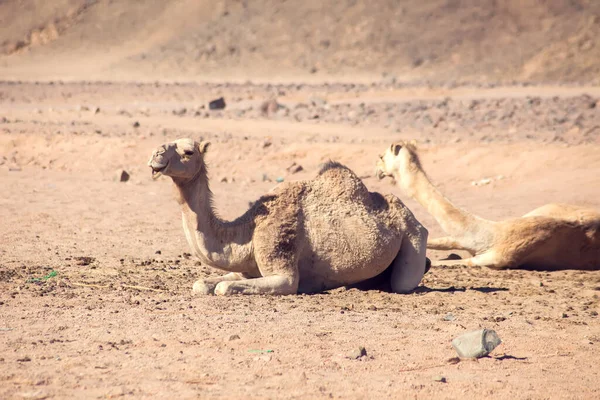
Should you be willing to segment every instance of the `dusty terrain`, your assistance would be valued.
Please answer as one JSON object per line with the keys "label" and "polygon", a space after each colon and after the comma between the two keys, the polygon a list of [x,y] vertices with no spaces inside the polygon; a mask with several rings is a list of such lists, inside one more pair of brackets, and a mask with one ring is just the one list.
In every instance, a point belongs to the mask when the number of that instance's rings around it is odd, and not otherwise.
{"label": "dusty terrain", "polygon": [[[514,217],[552,200],[600,208],[600,138],[597,88],[516,87],[495,89],[468,87],[445,90],[336,85],[195,85],[89,83],[17,84],[4,82],[0,87],[2,114],[0,126],[0,238],[0,398],[131,397],[232,398],[405,397],[595,398],[600,392],[596,374],[600,341],[600,272],[495,271],[478,268],[431,269],[418,292],[410,295],[341,289],[322,294],[280,297],[194,297],[190,290],[195,279],[214,273],[189,257],[178,209],[167,177],[154,182],[145,164],[154,146],[178,137],[206,138],[213,142],[209,163],[218,212],[229,219],[242,213],[249,203],[276,185],[276,178],[288,180],[311,178],[321,162],[334,158],[352,167],[372,190],[402,194],[389,182],[373,178],[375,158],[393,139],[417,139],[426,169],[446,194],[459,205],[492,218]],[[451,363],[455,353],[449,342],[461,332],[481,327],[494,328],[505,342],[489,358]],[[442,233],[433,220],[412,200],[403,198],[435,237]],[[208,111],[206,102],[222,95],[229,104],[224,111]],[[264,116],[260,109],[263,100],[276,98],[282,108]],[[347,356],[362,345],[368,355],[357,360]],[[128,182],[117,181],[121,168],[132,174]],[[304,169],[293,175],[286,170],[294,161]],[[492,179],[488,185],[476,186],[484,177]],[[431,252],[432,259],[448,254]]]}
{"label": "dusty terrain", "polygon": [[304,81],[343,80],[350,82],[380,80],[445,84],[449,82],[573,82],[600,85],[600,43],[600,3],[595,0],[486,0],[380,0],[375,3],[364,0],[307,0],[303,1],[257,0],[147,0],[132,2],[108,0],[13,0],[0,2],[0,76],[16,79],[63,79],[160,80],[179,81],[184,80],[297,81],[300,76]]}
{"label": "dusty terrain", "polygon": [[[333,159],[352,167],[371,190],[396,193],[435,237],[443,233],[430,216],[389,181],[373,178],[376,158],[393,140],[416,139],[427,173],[456,204],[493,220],[517,216],[551,201],[600,208],[600,4],[594,0],[495,1],[457,0],[356,1],[213,1],[0,0],[0,399],[91,398],[503,398],[507,399],[600,398],[598,371],[600,340],[600,272],[495,271],[481,268],[433,268],[413,295],[342,288],[321,294],[278,297],[201,297],[191,295],[193,281],[215,273],[190,256],[169,178],[153,181],[146,162],[155,146],[180,137],[211,140],[209,173],[218,211],[224,218],[234,218],[278,182],[312,178],[321,163]],[[504,342],[489,356],[476,361],[458,361],[450,340],[463,332],[483,327],[495,329]],[[208,101],[224,96],[227,106],[222,110],[208,110]],[[429,252],[432,259],[448,257],[448,252]],[[368,355],[353,359],[360,345]],[[123,169],[131,176],[121,183]]]}

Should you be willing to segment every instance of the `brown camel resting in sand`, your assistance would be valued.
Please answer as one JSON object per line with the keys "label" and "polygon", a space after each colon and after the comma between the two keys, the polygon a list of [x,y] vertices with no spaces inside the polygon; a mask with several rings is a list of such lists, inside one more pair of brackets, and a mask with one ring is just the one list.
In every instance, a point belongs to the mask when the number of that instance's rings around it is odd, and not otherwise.
{"label": "brown camel resting in sand", "polygon": [[161,175],[170,176],[174,182],[182,210],[184,231],[190,247],[203,264],[229,272],[225,275],[194,282],[193,289],[196,293],[225,295],[236,294],[294,294],[298,292],[314,292],[363,282],[391,268],[391,289],[398,293],[410,292],[420,283],[426,268],[426,251],[427,231],[416,219],[408,208],[395,196],[369,192],[360,179],[349,169],[337,163],[329,163],[323,167],[315,179],[282,184],[273,192],[260,198],[246,213],[233,221],[224,221],[216,215],[210,190],[205,159],[208,143],[199,143],[189,139],[180,139],[157,147],[148,163],[155,178]]}
{"label": "brown camel resting in sand", "polygon": [[600,270],[600,213],[594,210],[571,205],[557,204],[549,204],[536,209],[521,217],[498,222],[483,219],[455,206],[435,188],[424,171],[414,146],[403,141],[391,145],[378,160],[376,174],[381,179],[387,176],[392,176],[403,191],[416,200],[434,217],[448,236],[430,240],[427,244],[428,249],[445,250],[459,249],[468,251],[473,257],[462,260],[440,260],[431,264],[447,266],[452,265],[483,266],[499,269],[517,267],[550,270],[565,269]]}

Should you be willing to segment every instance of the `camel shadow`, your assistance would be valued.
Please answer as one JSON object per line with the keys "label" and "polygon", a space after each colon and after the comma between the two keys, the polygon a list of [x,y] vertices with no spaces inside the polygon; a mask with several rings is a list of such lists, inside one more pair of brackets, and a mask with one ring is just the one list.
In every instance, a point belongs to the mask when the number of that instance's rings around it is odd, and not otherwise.
{"label": "camel shadow", "polygon": [[528,360],[528,357],[518,357],[506,354],[503,354],[505,355],[491,357],[487,356],[490,358],[492,358],[496,360],[514,360],[521,361]]}
{"label": "camel shadow", "polygon": [[504,287],[472,287],[468,288],[462,287],[455,287],[453,286],[445,288],[431,288],[426,286],[422,286],[415,289],[414,293],[427,293],[438,292],[445,293],[466,292],[467,289],[477,291],[481,293],[491,293],[498,292],[509,291],[509,289]]}
{"label": "camel shadow", "polygon": [[[392,268],[387,268],[385,271],[374,277],[352,285],[345,286],[346,289],[356,289],[362,291],[377,290],[388,293],[393,293],[390,283]],[[468,288],[462,287],[456,287],[452,286],[445,288],[433,288],[422,286],[415,289],[412,293],[426,293],[439,292],[444,293],[465,292]],[[507,291],[510,289],[503,287],[471,287],[467,290],[472,290],[484,293],[490,293]]]}

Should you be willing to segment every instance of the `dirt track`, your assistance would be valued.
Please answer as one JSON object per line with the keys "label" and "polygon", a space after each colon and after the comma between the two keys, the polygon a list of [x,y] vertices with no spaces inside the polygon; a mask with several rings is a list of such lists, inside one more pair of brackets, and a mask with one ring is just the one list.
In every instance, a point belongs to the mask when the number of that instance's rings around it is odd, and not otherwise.
{"label": "dirt track", "polygon": [[[546,202],[565,202],[600,208],[600,137],[597,88],[469,88],[441,89],[329,85],[325,86],[110,84],[57,82],[53,84],[0,84],[0,151],[0,398],[134,397],[229,398],[377,398],[381,397],[454,398],[594,398],[600,396],[597,369],[600,340],[600,272],[565,272],[495,271],[478,268],[431,269],[417,293],[406,295],[341,289],[319,295],[276,297],[193,297],[189,289],[196,279],[213,273],[188,256],[179,213],[168,179],[153,181],[145,164],[154,146],[178,137],[204,138],[213,141],[209,170],[218,211],[229,219],[242,213],[250,202],[273,187],[278,176],[288,180],[311,178],[321,162],[334,158],[348,165],[360,175],[371,190],[397,193],[429,229],[432,238],[442,231],[415,201],[404,198],[396,187],[373,177],[375,158],[392,140],[416,138],[428,173],[457,205],[494,219],[520,215]],[[466,330],[482,327],[495,328],[504,342],[490,358],[453,364],[450,340]],[[261,115],[260,104],[271,97],[287,107],[267,116]],[[205,102],[223,94],[229,106],[223,111],[207,111]],[[368,356],[355,361],[346,357],[359,346],[365,346]],[[116,181],[117,170],[126,169],[132,176],[127,184]],[[305,170],[292,176],[284,171],[294,161]],[[471,185],[483,178],[493,179],[487,186]],[[47,276],[53,270],[58,275],[36,282],[30,280]],[[434,259],[448,254],[431,252]]]}

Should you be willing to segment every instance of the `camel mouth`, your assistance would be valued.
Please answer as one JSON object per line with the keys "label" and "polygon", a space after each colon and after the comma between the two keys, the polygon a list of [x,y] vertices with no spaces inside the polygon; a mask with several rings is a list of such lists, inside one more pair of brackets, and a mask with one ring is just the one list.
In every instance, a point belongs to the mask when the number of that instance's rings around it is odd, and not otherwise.
{"label": "camel mouth", "polygon": [[156,166],[151,165],[152,173],[152,178],[155,180],[159,178],[159,177],[163,175],[163,171],[167,168],[168,164],[164,165],[160,165]]}

